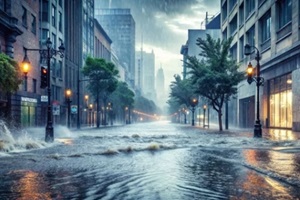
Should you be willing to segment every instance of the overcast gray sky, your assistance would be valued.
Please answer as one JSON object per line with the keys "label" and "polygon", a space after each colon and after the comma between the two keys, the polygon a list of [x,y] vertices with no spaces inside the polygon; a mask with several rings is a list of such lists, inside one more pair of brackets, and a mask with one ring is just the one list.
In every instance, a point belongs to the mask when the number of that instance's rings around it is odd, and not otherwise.
{"label": "overcast gray sky", "polygon": [[181,45],[186,43],[188,34],[188,29],[200,29],[202,21],[204,21],[206,12],[211,16],[220,12],[220,0],[95,0],[98,5],[98,3],[104,8],[130,8],[134,19],[136,23],[136,50],[140,50],[141,46],[141,39],[143,34],[143,49],[149,53],[153,48],[155,54],[156,64],[156,71],[161,65],[165,71],[166,87],[173,79],[173,74],[181,74],[182,70],[182,55],[180,55],[180,51]]}

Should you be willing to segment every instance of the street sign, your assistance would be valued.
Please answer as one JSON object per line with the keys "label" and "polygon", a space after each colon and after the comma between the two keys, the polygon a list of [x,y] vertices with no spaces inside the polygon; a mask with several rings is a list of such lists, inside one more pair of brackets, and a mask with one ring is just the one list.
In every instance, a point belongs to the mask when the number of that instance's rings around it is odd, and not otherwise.
{"label": "street sign", "polygon": [[77,105],[71,105],[71,114],[77,114]]}
{"label": "street sign", "polygon": [[53,104],[55,105],[52,106],[53,114],[54,115],[60,115],[60,105]]}

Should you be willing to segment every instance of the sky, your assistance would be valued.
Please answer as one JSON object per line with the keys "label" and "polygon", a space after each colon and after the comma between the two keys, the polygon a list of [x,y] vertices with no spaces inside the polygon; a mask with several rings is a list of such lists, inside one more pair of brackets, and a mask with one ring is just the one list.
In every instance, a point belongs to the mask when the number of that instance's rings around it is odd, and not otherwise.
{"label": "sky", "polygon": [[100,3],[101,7],[106,8],[130,8],[131,12],[136,24],[136,49],[138,52],[141,48],[141,41],[143,41],[143,51],[150,52],[153,50],[155,54],[155,73],[161,67],[163,68],[165,77],[165,89],[174,79],[174,74],[182,74],[182,56],[180,53],[181,46],[186,43],[188,35],[188,29],[201,29],[201,23],[205,20],[206,11],[210,17],[220,12],[220,0],[95,0],[96,3]]}

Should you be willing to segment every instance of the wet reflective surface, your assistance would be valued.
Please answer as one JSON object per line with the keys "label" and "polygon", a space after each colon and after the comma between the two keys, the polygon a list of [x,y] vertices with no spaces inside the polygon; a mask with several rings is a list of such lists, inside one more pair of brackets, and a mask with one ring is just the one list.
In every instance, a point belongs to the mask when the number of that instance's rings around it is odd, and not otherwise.
{"label": "wet reflective surface", "polygon": [[298,134],[284,138],[271,134],[263,139],[252,138],[252,133],[234,132],[219,132],[192,127],[188,125],[172,124],[168,122],[154,122],[156,123],[134,124],[124,126],[101,129],[84,130],[71,132],[63,128],[55,128],[55,139],[54,144],[46,144],[42,142],[44,135],[43,130],[30,130],[18,139],[13,139],[7,136],[14,133],[2,135],[2,151],[0,155],[0,199],[300,199],[300,142],[296,139]]}

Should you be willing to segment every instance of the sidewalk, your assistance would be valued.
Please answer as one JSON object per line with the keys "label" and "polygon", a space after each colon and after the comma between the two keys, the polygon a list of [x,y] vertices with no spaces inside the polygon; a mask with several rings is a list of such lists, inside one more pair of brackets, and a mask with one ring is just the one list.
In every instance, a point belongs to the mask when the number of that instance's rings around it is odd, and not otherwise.
{"label": "sidewalk", "polygon": [[[262,128],[262,137],[273,140],[300,140],[300,132],[293,131],[289,129],[268,128]],[[231,127],[229,126],[227,131],[223,125],[223,131],[221,132],[228,133],[238,133],[254,135],[254,127],[252,128],[247,128]],[[218,124],[212,123],[210,125],[209,123],[209,128],[207,127],[204,128],[203,125],[198,126],[197,124],[195,127],[207,130],[219,132],[219,128]]]}

